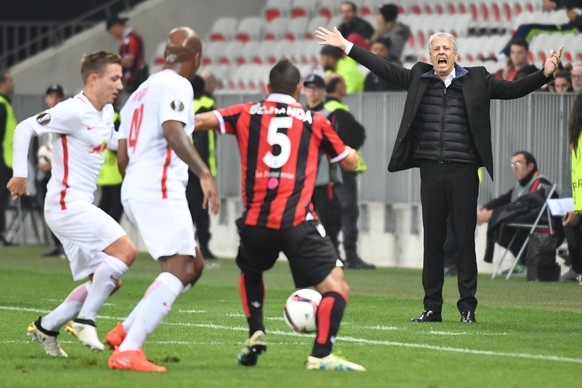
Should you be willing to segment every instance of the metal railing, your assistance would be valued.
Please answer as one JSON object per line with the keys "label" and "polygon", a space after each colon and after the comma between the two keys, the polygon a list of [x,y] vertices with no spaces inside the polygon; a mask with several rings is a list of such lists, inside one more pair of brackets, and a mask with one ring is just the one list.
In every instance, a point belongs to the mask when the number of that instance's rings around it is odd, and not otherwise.
{"label": "metal railing", "polygon": [[0,23],[0,68],[8,68],[21,61],[46,49],[60,44],[65,40],[115,14],[126,11],[143,0],[112,0],[90,10],[69,21],[13,21]]}

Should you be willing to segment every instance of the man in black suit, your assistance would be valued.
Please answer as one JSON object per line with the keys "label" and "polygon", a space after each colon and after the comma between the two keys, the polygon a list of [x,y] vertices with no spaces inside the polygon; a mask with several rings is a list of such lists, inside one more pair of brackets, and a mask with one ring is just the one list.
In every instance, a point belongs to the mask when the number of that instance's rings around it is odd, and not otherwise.
{"label": "man in black suit", "polygon": [[482,67],[464,68],[455,63],[458,58],[456,40],[450,33],[438,32],[430,37],[428,46],[431,63],[416,63],[410,70],[391,64],[371,53],[350,43],[334,28],[333,32],[321,27],[316,32],[321,44],[339,47],[351,57],[381,77],[408,91],[401,124],[388,168],[391,173],[419,166],[421,181],[421,198],[424,235],[424,253],[422,281],[424,289],[424,312],[412,320],[416,322],[440,322],[442,305],[443,267],[447,217],[450,216],[458,246],[458,286],[460,294],[457,306],[461,314],[461,323],[475,323],[477,272],[474,235],[479,181],[477,168],[484,165],[492,178],[493,172],[490,114],[490,99],[512,99],[524,96],[550,81],[553,73],[557,70],[562,50],[550,51],[543,70],[515,82],[496,79]]}

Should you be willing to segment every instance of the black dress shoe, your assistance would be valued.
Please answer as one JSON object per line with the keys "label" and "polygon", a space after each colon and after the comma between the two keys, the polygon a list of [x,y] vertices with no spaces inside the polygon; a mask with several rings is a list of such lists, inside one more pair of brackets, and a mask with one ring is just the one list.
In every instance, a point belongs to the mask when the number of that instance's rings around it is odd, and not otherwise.
{"label": "black dress shoe", "polygon": [[478,322],[476,320],[475,313],[472,311],[464,311],[462,312],[461,313],[461,322],[464,323],[474,323]]}
{"label": "black dress shoe", "polygon": [[354,256],[356,257],[351,257],[346,259],[344,263],[345,268],[348,269],[374,269],[377,267],[373,264],[369,263],[366,262],[358,256]]}
{"label": "black dress shoe", "polygon": [[420,317],[411,319],[412,322],[442,322],[442,318],[441,314],[436,312],[432,310],[424,310]]}

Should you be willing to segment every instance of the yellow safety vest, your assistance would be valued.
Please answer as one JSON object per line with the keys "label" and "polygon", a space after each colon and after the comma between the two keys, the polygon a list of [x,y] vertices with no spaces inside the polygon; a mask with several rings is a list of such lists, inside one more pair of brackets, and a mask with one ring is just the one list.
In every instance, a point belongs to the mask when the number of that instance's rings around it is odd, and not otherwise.
{"label": "yellow safety vest", "polygon": [[578,213],[582,213],[582,136],[579,136],[577,148],[571,151],[571,163],[572,185],[572,193],[574,201],[574,210]]}
{"label": "yellow safety vest", "polygon": [[[338,61],[335,73],[339,74],[344,78],[346,85],[346,91],[348,94],[353,93],[363,92],[364,86],[364,82],[365,78],[358,68],[358,63],[353,59],[349,57],[345,57]],[[328,71],[327,73],[332,73]]]}
{"label": "yellow safety vest", "polygon": [[[104,156],[104,162],[99,175],[97,182],[97,186],[113,186],[121,184],[123,179],[119,171],[117,160],[116,153],[106,148]],[[118,123],[120,121],[120,117],[119,112],[114,112],[114,123]]]}
{"label": "yellow safety vest", "polygon": [[[216,156],[215,135],[214,130],[207,130],[208,140],[208,159],[207,163],[212,176],[215,177],[217,168],[216,167]],[[213,109],[215,105],[215,101],[211,98],[203,95],[199,98],[194,99],[193,104],[193,108],[195,113],[202,109],[209,111]]]}
{"label": "yellow safety vest", "polygon": [[[4,105],[7,113],[4,136],[2,140],[2,150],[3,162],[7,167],[12,168],[13,144],[14,131],[17,125],[17,121],[14,112],[10,103],[5,97],[0,95],[0,104]],[[0,188],[1,190],[6,188]]]}
{"label": "yellow safety vest", "polygon": [[[322,107],[332,113],[337,110],[344,110],[349,112],[349,106],[340,102],[336,100],[331,100],[326,102]],[[362,173],[366,171],[367,167],[360,153],[356,149],[356,152],[359,156],[358,160],[358,164],[354,172],[358,173]]]}

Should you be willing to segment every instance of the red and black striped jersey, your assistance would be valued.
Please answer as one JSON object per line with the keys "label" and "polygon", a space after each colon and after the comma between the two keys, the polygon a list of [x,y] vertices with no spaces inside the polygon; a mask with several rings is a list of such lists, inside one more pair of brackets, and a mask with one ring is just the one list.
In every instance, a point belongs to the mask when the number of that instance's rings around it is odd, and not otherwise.
{"label": "red and black striped jersey", "polygon": [[323,114],[307,110],[291,96],[280,94],[271,94],[265,101],[235,105],[227,108],[214,111],[220,122],[220,129],[223,134],[231,134],[237,137],[241,161],[241,182],[245,224],[280,229],[295,226],[307,220],[316,219],[311,199],[314,188],[320,150],[324,151],[332,162],[337,162],[348,156],[348,150]]}

